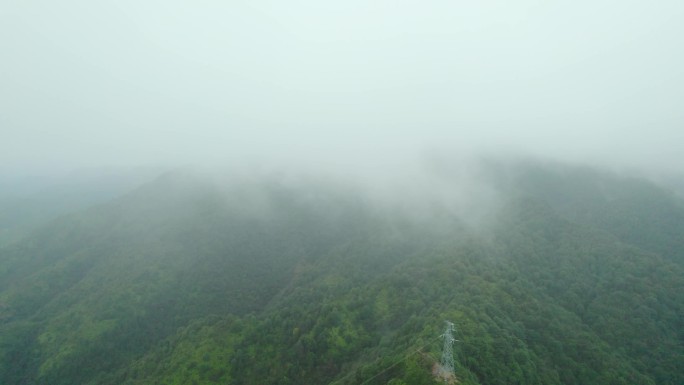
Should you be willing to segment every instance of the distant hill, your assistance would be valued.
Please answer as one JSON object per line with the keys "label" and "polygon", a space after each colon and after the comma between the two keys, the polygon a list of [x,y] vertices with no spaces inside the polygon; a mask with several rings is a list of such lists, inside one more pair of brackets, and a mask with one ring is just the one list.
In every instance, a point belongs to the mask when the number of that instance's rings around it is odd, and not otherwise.
{"label": "distant hill", "polygon": [[[185,171],[165,174],[130,192],[88,208],[84,206],[40,226],[0,250],[0,384],[412,384],[436,384],[430,369],[439,358],[444,319],[456,324],[455,369],[460,384],[684,384],[684,203],[681,197],[648,181],[575,166],[528,162],[480,163],[477,180],[496,196],[491,215],[474,223],[447,202],[459,189],[411,198],[430,200],[419,214],[389,200],[383,204],[359,187],[311,178],[290,179],[279,176],[221,176]],[[422,190],[466,182],[444,171],[434,178],[446,180]],[[459,208],[468,207],[468,197],[459,196]]]}
{"label": "distant hill", "polygon": [[160,170],[140,168],[125,170],[96,170],[76,172],[62,177],[33,176],[35,177],[0,176],[0,246],[7,245],[20,239],[42,225],[60,216],[98,204],[104,203],[116,197],[131,191],[155,175]]}

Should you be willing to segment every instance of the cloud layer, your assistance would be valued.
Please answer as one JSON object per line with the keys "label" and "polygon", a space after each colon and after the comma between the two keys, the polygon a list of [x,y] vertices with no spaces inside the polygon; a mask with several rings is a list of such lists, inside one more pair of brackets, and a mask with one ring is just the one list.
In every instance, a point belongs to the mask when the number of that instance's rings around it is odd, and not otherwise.
{"label": "cloud layer", "polygon": [[611,0],[550,2],[537,0],[468,2],[438,1],[195,1],[69,1],[61,2],[9,2],[0,8],[0,46],[3,52],[0,76],[0,171],[119,165],[294,161],[335,165],[390,163],[400,157],[436,148],[463,151],[512,152],[615,165],[667,168],[680,171],[684,138],[684,5],[677,1],[644,2]]}

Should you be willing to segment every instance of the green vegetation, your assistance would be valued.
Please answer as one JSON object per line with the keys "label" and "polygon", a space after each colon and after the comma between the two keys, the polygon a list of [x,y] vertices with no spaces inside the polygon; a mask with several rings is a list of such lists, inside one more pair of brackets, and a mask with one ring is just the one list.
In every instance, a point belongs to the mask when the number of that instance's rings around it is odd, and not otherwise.
{"label": "green vegetation", "polygon": [[443,212],[433,225],[371,205],[353,192],[308,182],[296,187],[270,180],[224,186],[187,173],[169,174],[119,199],[48,223],[23,240],[0,249],[0,384],[375,384],[436,384],[430,370],[440,355],[443,320],[456,323],[455,367],[461,384],[683,384],[684,373],[684,207],[680,199],[644,181],[557,166],[519,165],[514,170],[488,169],[487,175],[497,182],[503,203],[494,221],[473,230]]}

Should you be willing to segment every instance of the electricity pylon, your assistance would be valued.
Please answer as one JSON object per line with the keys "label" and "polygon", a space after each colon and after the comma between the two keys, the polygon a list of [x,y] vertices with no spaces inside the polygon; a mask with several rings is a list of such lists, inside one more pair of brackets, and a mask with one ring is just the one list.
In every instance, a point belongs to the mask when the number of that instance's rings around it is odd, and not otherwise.
{"label": "electricity pylon", "polygon": [[454,328],[454,323],[447,321],[445,321],[447,325],[445,332],[441,336],[444,340],[439,373],[439,377],[443,378],[446,383],[451,383],[455,380],[455,376],[453,354],[453,342],[457,341],[453,338]]}

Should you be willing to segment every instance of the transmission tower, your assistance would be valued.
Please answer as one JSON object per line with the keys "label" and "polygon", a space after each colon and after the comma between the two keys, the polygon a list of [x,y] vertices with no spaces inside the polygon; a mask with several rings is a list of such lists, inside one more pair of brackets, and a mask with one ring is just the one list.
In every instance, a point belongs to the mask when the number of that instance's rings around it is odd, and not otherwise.
{"label": "transmission tower", "polygon": [[445,321],[447,325],[445,332],[441,336],[444,340],[443,349],[439,372],[439,377],[443,378],[446,383],[453,383],[455,376],[453,354],[453,342],[457,341],[453,338],[454,328],[454,323],[447,321]]}

